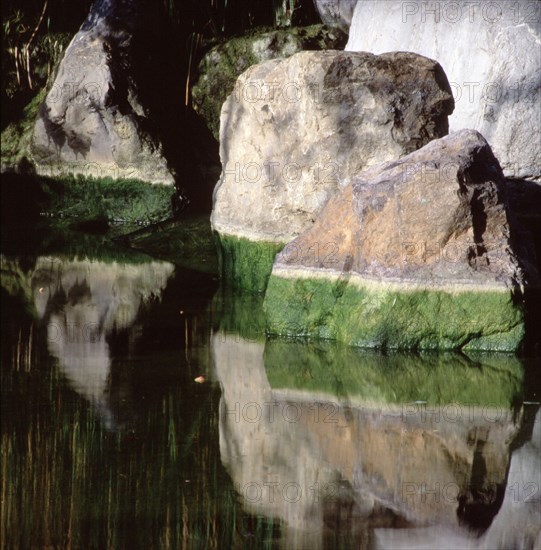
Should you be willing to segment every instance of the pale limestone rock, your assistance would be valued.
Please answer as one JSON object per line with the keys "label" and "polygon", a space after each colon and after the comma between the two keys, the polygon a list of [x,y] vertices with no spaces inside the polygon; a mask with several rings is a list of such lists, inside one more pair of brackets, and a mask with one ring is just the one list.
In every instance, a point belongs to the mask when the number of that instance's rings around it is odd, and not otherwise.
{"label": "pale limestone rock", "polygon": [[449,120],[451,131],[467,128],[474,128],[483,134],[493,149],[506,175],[541,181],[541,35],[541,3],[527,0],[513,2],[482,0],[476,1],[440,2],[385,0],[359,0],[355,8],[346,51],[368,51],[378,54],[389,51],[411,51],[437,60],[444,69],[453,90],[456,108]]}
{"label": "pale limestone rock", "polygon": [[222,164],[222,175],[215,189],[212,228],[222,235],[246,238],[255,241],[286,242],[311,225],[322,206],[336,190],[348,184],[358,172],[372,165],[399,158],[421,147],[433,139],[446,135],[448,130],[447,117],[452,111],[453,103],[445,74],[436,62],[420,56],[398,52],[377,56],[368,53],[324,52],[302,52],[282,61],[274,60],[254,66],[240,76],[233,91],[222,108],[220,153]]}

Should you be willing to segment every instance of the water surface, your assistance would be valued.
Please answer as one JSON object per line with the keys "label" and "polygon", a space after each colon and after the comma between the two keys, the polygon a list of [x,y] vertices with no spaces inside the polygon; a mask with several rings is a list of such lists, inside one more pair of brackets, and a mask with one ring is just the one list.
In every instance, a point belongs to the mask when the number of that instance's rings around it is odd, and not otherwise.
{"label": "water surface", "polygon": [[49,255],[11,254],[2,257],[2,485],[1,540],[5,548],[511,548],[533,548],[540,526],[540,426],[538,383],[534,362],[503,355],[380,355],[328,343],[265,340],[260,298],[233,296],[221,290],[215,277],[138,254],[87,254],[70,250]]}

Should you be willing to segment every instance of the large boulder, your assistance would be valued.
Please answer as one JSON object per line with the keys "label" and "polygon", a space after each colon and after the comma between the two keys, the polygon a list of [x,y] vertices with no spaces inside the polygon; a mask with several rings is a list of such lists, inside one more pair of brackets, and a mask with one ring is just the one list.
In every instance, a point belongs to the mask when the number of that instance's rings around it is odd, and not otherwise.
{"label": "large boulder", "polygon": [[512,2],[494,2],[489,0],[446,2],[360,0],[355,9],[346,50],[354,51],[368,51],[378,54],[383,52],[399,50],[415,52],[437,60],[445,70],[453,89],[456,107],[450,121],[450,131],[471,127],[481,132],[490,144],[506,175],[541,181],[541,118],[539,112],[541,85],[541,3],[528,0]]}
{"label": "large boulder", "polygon": [[326,27],[325,25],[313,25],[306,27],[295,27],[256,33],[233,38],[211,49],[203,58],[198,67],[198,78],[191,90],[193,107],[205,120],[215,138],[219,140],[220,114],[222,106],[229,94],[233,91],[237,78],[251,66],[268,60],[286,58],[304,50],[334,50],[343,49],[347,41],[347,35],[339,29]]}
{"label": "large boulder", "polygon": [[140,61],[135,62],[133,49],[134,35],[143,32],[145,10],[132,1],[121,2],[102,0],[95,3],[87,19],[68,47],[58,69],[56,77],[39,111],[30,145],[30,152],[38,173],[53,176],[65,174],[83,174],[87,176],[138,179],[153,183],[174,184],[174,178],[163,155],[162,147],[145,106],[141,103],[138,83],[134,76],[140,68]]}
{"label": "large boulder", "polygon": [[503,173],[486,140],[476,131],[464,130],[432,142],[400,160],[366,170],[329,201],[315,223],[287,246],[276,258],[265,299],[270,331],[274,333],[328,338],[363,347],[418,349],[464,349],[514,351],[521,345],[525,334],[524,287],[539,283],[534,249],[530,235],[509,218],[505,202]]}
{"label": "large boulder", "polygon": [[453,110],[451,91],[445,74],[437,62],[415,54],[398,52],[376,56],[369,53],[323,51],[299,53],[285,60],[272,60],[252,67],[238,79],[234,91],[223,105],[221,116],[220,152],[222,173],[214,192],[214,205],[211,218],[213,229],[219,234],[225,274],[242,287],[257,291],[264,290],[276,250],[309,227],[329,197],[338,189],[348,184],[358,172],[372,165],[399,158],[448,133],[448,116]]}

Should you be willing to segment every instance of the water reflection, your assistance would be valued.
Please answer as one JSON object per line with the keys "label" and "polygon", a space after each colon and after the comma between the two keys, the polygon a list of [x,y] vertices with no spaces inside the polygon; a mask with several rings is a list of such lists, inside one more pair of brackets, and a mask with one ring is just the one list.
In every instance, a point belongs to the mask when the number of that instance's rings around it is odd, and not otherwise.
{"label": "water reflection", "polygon": [[[211,384],[198,385],[192,382],[197,373],[207,374],[208,324],[204,322],[206,306],[216,286],[209,276],[176,269],[163,290],[170,268],[146,271],[153,264],[116,267],[94,262],[2,261],[2,397],[0,470],[2,474],[1,489],[0,540],[5,548],[227,548],[242,545],[245,532],[260,532],[265,523],[242,515],[229,479],[220,462],[217,432],[219,388]],[[115,411],[111,392],[130,396],[132,407],[129,426],[112,431],[106,427],[106,419],[91,400],[98,399]],[[53,322],[62,330],[88,323],[97,323],[90,343],[73,335],[60,343],[50,342]],[[95,367],[102,375],[95,378],[70,373],[79,354],[95,359],[79,359],[84,368]],[[109,402],[101,391],[109,364]],[[98,344],[105,336],[107,347]]]}
{"label": "water reflection", "polygon": [[[406,355],[381,356],[339,346],[265,340],[260,298],[215,294],[216,284],[212,277],[159,262],[87,261],[57,257],[2,261],[2,425],[0,538],[5,547],[152,548],[532,548],[539,535],[539,406],[524,404],[528,384],[522,362],[508,356]],[[193,382],[201,374],[208,379],[203,385]]]}
{"label": "water reflection", "polygon": [[[134,324],[142,308],[159,299],[174,269],[171,263],[153,261],[145,263],[132,264],[83,259],[68,260],[57,257],[38,257],[34,268],[28,275],[33,297],[33,303],[38,317],[47,325],[47,339],[49,352],[58,359],[59,368],[75,390],[89,400],[101,414],[107,427],[115,428],[115,420],[110,401],[111,350],[108,341],[114,334],[134,328]],[[138,331],[132,330],[130,335],[133,339]]]}
{"label": "water reflection", "polygon": [[[468,357],[461,355],[385,356],[327,344],[305,344],[273,340],[265,342],[260,336],[258,312],[248,305],[251,316],[240,313],[237,331],[230,319],[213,334],[211,343],[215,374],[223,389],[220,405],[220,453],[246,511],[278,519],[284,524],[282,541],[285,547],[321,548],[332,546],[375,548],[531,548],[539,534],[539,460],[537,456],[539,427],[522,402],[524,368],[517,358],[502,355]],[[512,494],[521,488],[523,494],[514,499]]]}

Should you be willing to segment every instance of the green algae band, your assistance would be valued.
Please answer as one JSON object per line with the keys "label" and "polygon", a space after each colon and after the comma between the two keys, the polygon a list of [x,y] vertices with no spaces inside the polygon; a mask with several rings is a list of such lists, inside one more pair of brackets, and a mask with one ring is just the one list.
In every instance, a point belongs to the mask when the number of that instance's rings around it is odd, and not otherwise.
{"label": "green algae band", "polygon": [[283,248],[283,244],[259,241],[252,241],[245,238],[215,233],[219,255],[220,271],[227,284],[232,287],[250,292],[259,293],[264,292],[270,275],[276,254]]}
{"label": "green algae band", "polygon": [[521,345],[524,335],[524,317],[521,305],[515,304],[511,291],[478,289],[451,291],[435,288],[401,288],[394,284],[357,279],[347,282],[320,277],[309,278],[281,276],[273,273],[269,281],[264,304],[268,331],[276,335],[322,339],[329,339],[364,348],[430,350],[449,350],[454,349],[515,352]]}

